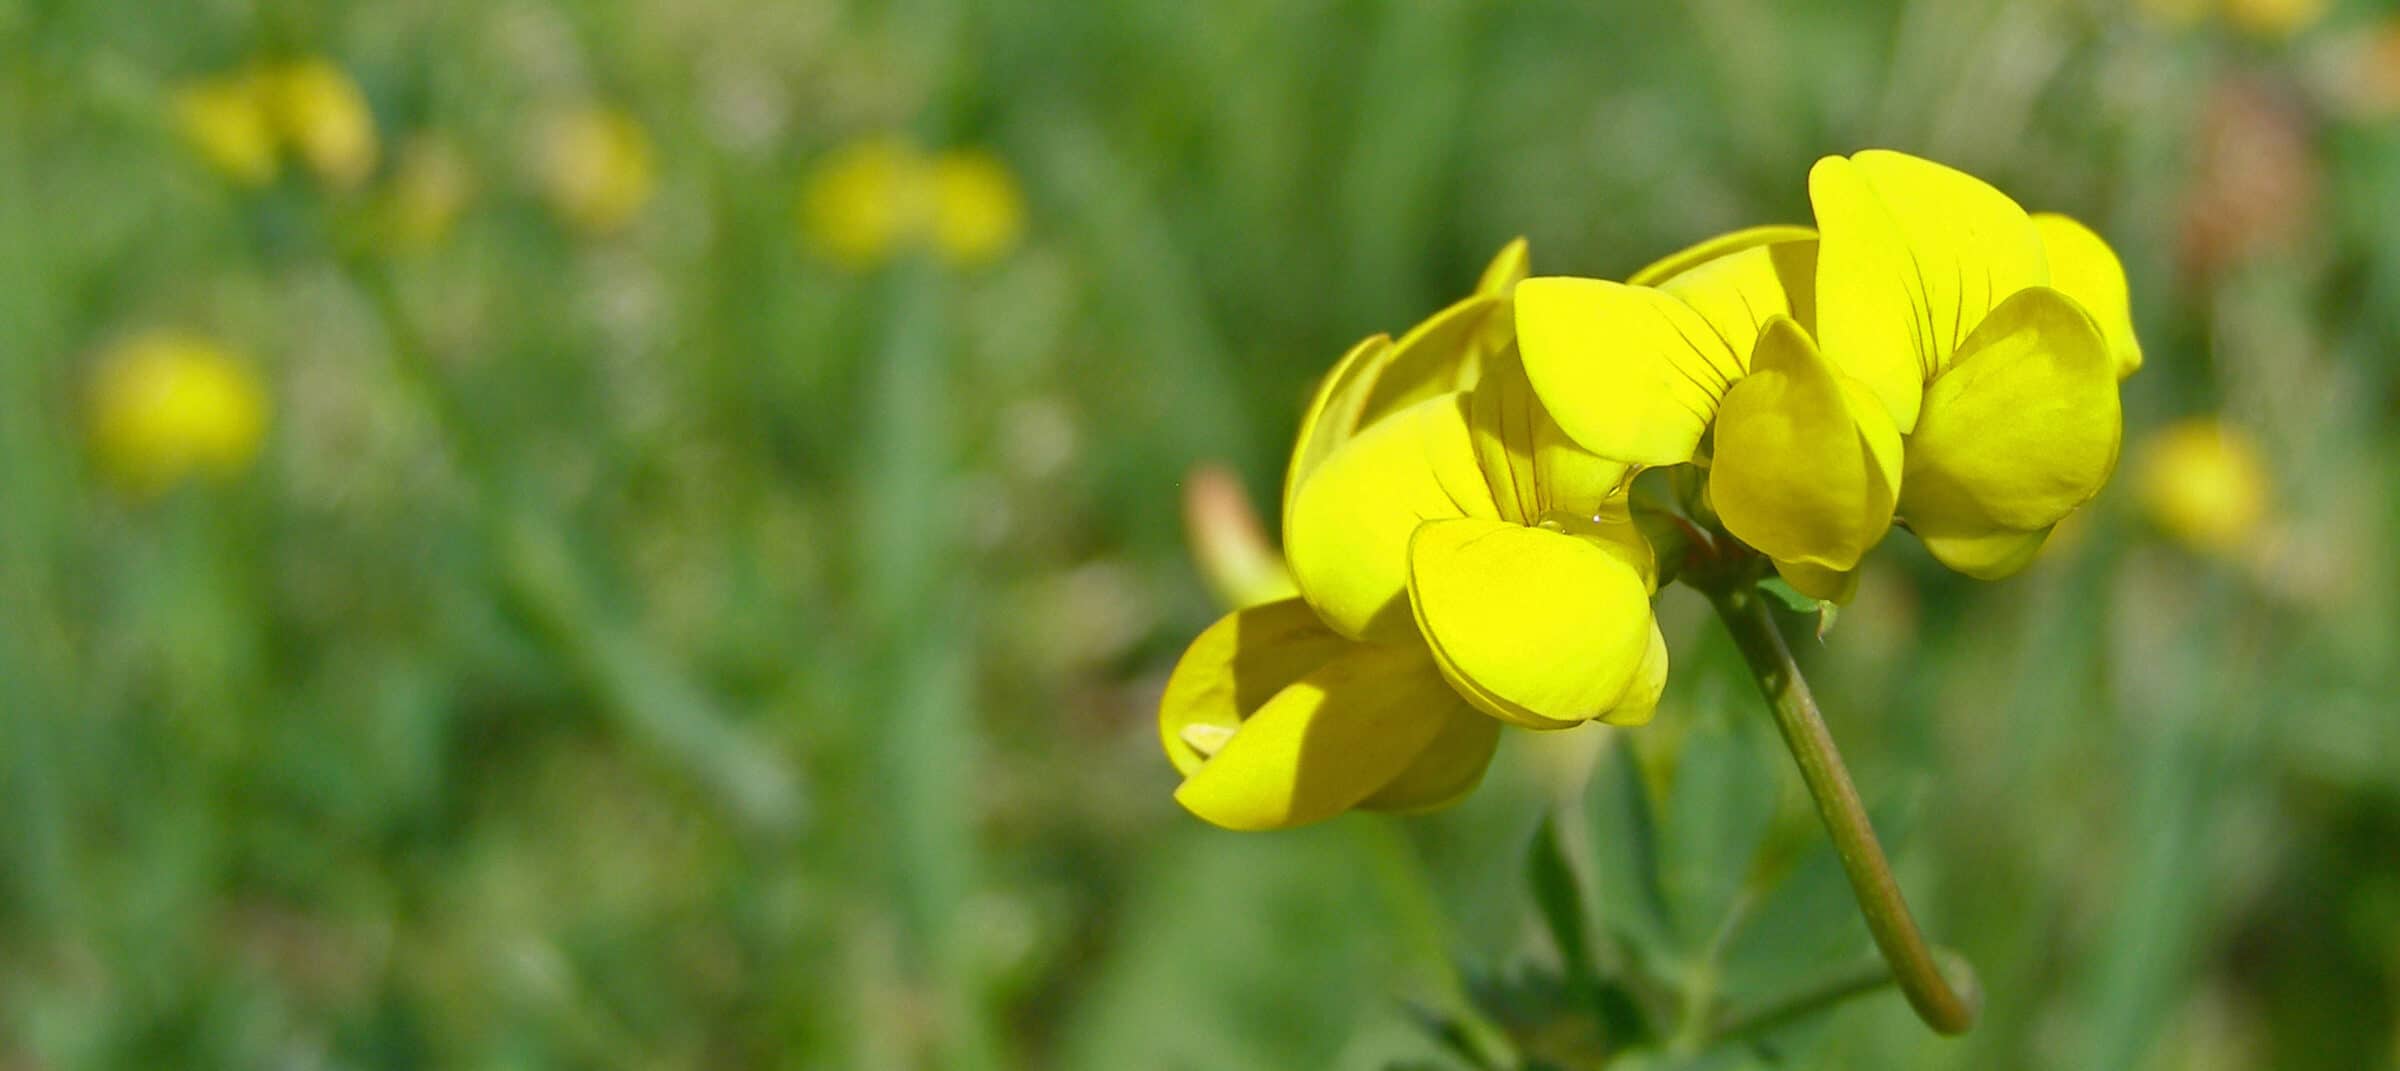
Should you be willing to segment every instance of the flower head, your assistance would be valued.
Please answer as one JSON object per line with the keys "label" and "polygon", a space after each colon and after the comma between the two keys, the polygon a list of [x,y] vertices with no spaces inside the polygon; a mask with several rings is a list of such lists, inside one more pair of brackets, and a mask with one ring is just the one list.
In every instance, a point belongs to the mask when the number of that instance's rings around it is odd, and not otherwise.
{"label": "flower head", "polygon": [[255,75],[247,72],[213,78],[180,88],[174,94],[172,104],[175,123],[184,139],[206,164],[239,185],[253,187],[273,182],[278,166],[276,129]]}
{"label": "flower head", "polygon": [[916,248],[927,248],[955,267],[975,267],[995,261],[1015,247],[1025,227],[1025,202],[1013,175],[999,157],[983,150],[957,149],[927,157],[909,142],[895,136],[877,136],[851,143],[829,156],[807,179],[798,209],[803,232],[812,244],[851,270],[866,270]]}
{"label": "flower head", "polygon": [[364,182],[374,170],[380,152],[374,118],[360,87],[336,65],[322,58],[307,58],[267,67],[259,76],[279,136],[316,175],[337,188],[352,189]]}
{"label": "flower head", "polygon": [[1518,361],[1510,299],[1527,263],[1521,241],[1502,251],[1472,295],[1394,340],[1378,335],[1354,347],[1327,376],[1302,423],[1285,486],[1285,546],[1301,598],[1235,612],[1202,636],[1181,660],[1160,709],[1169,752],[1188,777],[1178,798],[1202,818],[1239,829],[1295,824],[1357,808],[1412,809],[1446,803],[1479,779],[1499,723],[1557,730],[1598,718],[1627,724],[1647,719],[1664,684],[1667,655],[1649,608],[1656,574],[1649,546],[1628,519],[1623,491],[1628,465],[1600,458],[1570,442],[1531,391]]}
{"label": "flower head", "polygon": [[383,205],[383,220],[388,236],[405,249],[435,246],[451,231],[473,192],[473,178],[466,157],[455,143],[438,135],[424,134],[411,139],[401,148]]}
{"label": "flower head", "polygon": [[2223,556],[2238,554],[2255,540],[2266,518],[2269,478],[2254,444],[2240,428],[2197,417],[2171,426],[2152,435],[2142,446],[2133,478],[2136,495],[2145,513],[2163,532],[2194,551]]}
{"label": "flower head", "polygon": [[1793,585],[1820,598],[1846,598],[1857,563],[1899,515],[1945,565],[1982,578],[2005,576],[2028,563],[2051,526],[2098,491],[2114,466],[2120,430],[2116,381],[2140,366],[2123,273],[2111,249],[2087,228],[2062,216],[2030,215],[1994,188],[1960,172],[1900,153],[1874,151],[1820,161],[1809,177],[1818,229],[1764,228],[1734,233],[1673,257],[1621,284],[1589,279],[1530,279],[1517,301],[1527,372],[1568,433],[1595,453],[1638,465],[1707,464],[1709,497],[1729,533],[1770,556]]}
{"label": "flower head", "polygon": [[553,115],[542,133],[540,165],[546,193],[554,211],[569,225],[588,234],[603,235],[621,230],[645,207],[655,190],[656,168],[649,136],[637,120],[622,112],[596,106]]}
{"label": "flower head", "polygon": [[177,127],[203,160],[239,185],[256,187],[272,181],[287,150],[330,186],[355,189],[372,174],[380,156],[375,120],[362,89],[336,64],[319,56],[260,65],[189,85],[175,92],[172,105]]}
{"label": "flower head", "polygon": [[854,142],[829,156],[808,179],[799,208],[804,231],[819,248],[846,266],[862,270],[892,257],[911,241],[921,224],[914,216],[922,199],[920,162],[913,147],[895,137],[877,137]]}
{"label": "flower head", "polygon": [[265,394],[254,373],[220,347],[197,336],[160,332],[137,336],[104,354],[90,386],[90,436],[104,472],[134,494],[155,494],[193,474],[223,477],[240,471],[254,459],[262,442],[266,420]]}
{"label": "flower head", "polygon": [[934,158],[931,167],[932,209],[931,233],[935,250],[947,261],[964,268],[993,262],[1015,246],[1023,232],[1025,212],[1022,195],[1011,172],[998,157],[987,151],[968,149],[945,152]]}

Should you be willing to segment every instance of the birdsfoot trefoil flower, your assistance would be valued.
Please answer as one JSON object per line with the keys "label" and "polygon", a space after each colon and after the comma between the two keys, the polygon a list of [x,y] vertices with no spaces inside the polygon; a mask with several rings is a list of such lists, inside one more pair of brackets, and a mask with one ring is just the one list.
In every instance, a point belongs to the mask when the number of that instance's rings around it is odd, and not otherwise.
{"label": "birdsfoot trefoil flower", "polygon": [[1664,261],[1624,284],[1577,278],[1530,279],[1518,295],[1519,324],[1528,376],[1569,434],[1595,453],[1637,465],[1706,464],[1709,504],[1731,534],[1769,556],[1796,587],[1822,598],[1846,598],[1857,562],[1899,516],[1945,565],[1982,578],[2006,576],[2029,562],[2051,527],[2098,491],[2114,466],[2121,431],[2116,382],[2139,366],[2123,273],[2111,249],[2087,228],[2060,215],[2030,215],[2002,193],[1962,172],[1896,152],[1874,151],[1820,161],[1810,176],[1818,229],[1762,228],[1730,234]]}
{"label": "birdsfoot trefoil flower", "polygon": [[1161,705],[1167,749],[1187,778],[1177,798],[1202,818],[1234,828],[1267,828],[1323,819],[1357,806],[1400,811],[1442,805],[1474,787],[1502,722],[1538,729],[1568,728],[1598,718],[1626,724],[1647,719],[1664,684],[1667,651],[1649,610],[1656,574],[1650,547],[1628,519],[1623,489],[1629,468],[1574,445],[1533,395],[1517,355],[1511,300],[1527,261],[1521,241],[1502,251],[1472,294],[1393,341],[1380,335],[1355,346],[1324,380],[1302,425],[1285,485],[1285,548],[1302,597],[1239,611],[1216,624],[1182,658]]}

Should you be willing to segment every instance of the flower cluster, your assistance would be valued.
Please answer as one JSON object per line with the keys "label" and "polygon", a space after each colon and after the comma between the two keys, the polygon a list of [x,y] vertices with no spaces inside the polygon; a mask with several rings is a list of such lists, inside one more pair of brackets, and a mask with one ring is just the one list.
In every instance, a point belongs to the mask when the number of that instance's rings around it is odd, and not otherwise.
{"label": "flower cluster", "polygon": [[322,58],[304,58],[255,66],[181,88],[174,98],[175,119],[184,136],[207,163],[231,179],[246,186],[261,186],[275,179],[281,154],[290,153],[325,182],[342,189],[359,187],[373,171],[380,156],[375,124],[363,92],[340,68]]}
{"label": "flower cluster", "polygon": [[2001,578],[2031,562],[2051,528],[2100,490],[2119,455],[2118,382],[2140,365],[2123,272],[2112,250],[2090,230],[2063,216],[2034,215],[1972,176],[1897,152],[1872,151],[1820,161],[1808,177],[1816,227],[1770,226],[1730,233],[1669,257],[1622,282],[1528,275],[1524,243],[1505,248],[1470,295],[1393,341],[1378,335],[1351,349],[1325,378],[1300,428],[1284,490],[1284,544],[1300,596],[1236,611],[1201,634],[1172,673],[1159,712],[1166,751],[1185,778],[1176,798],[1200,818],[1234,829],[1282,828],[1362,808],[1405,811],[1444,806],[1475,787],[1504,723],[1539,730],[1647,720],[1665,683],[1668,653],[1651,614],[1659,563],[1629,504],[1633,476],[1647,468],[1689,466],[1688,523],[1771,564],[1793,588],[1831,602],[1849,598],[1861,560],[1898,522],[1943,563],[1972,577]]}
{"label": "flower cluster", "polygon": [[974,268],[997,261],[1016,245],[1025,227],[1025,206],[1014,176],[997,156],[980,149],[953,149],[929,155],[897,136],[875,136],[855,142],[832,153],[809,177],[798,206],[799,223],[810,244],[850,270],[867,270],[917,248],[926,248],[953,267]]}

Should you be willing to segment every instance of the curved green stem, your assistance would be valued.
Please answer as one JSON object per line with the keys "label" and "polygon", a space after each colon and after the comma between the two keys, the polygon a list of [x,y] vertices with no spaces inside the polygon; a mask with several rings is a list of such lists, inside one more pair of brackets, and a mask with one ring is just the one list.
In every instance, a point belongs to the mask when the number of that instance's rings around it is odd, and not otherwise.
{"label": "curved green stem", "polygon": [[1921,1019],[1944,1035],[1962,1034],[1972,1026],[1979,1012],[1980,991],[1964,959],[1950,958],[1956,979],[1946,977],[1909,910],[1846,769],[1810,691],[1771,616],[1770,609],[1752,584],[1737,584],[1708,594],[1752,671],[1828,831],[1872,935],[1892,976]]}
{"label": "curved green stem", "polygon": [[[1769,1032],[1843,1002],[1879,990],[1895,981],[1889,964],[1878,955],[1824,977],[1801,990],[1753,1009],[1725,1014],[1710,1028],[1707,1037],[1710,1044],[1743,1039]],[[1933,954],[1947,976],[1970,977],[1971,970],[1953,950],[1935,946]]]}

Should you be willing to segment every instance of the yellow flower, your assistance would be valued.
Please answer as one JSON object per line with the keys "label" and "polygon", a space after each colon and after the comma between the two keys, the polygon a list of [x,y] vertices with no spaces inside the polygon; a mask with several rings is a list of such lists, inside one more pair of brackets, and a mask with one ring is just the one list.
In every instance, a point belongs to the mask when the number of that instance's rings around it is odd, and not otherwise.
{"label": "yellow flower", "polygon": [[2255,36],[2266,38],[2288,38],[2315,24],[2326,14],[2330,6],[2329,0],[2222,0],[2222,10],[2224,18],[2237,29]]}
{"label": "yellow flower", "polygon": [[2123,269],[2105,242],[2078,222],[2056,215],[2031,216],[1999,191],[1961,172],[1900,154],[1876,152],[1821,161],[1810,180],[1821,231],[1818,282],[1820,338],[1885,404],[1899,430],[1909,435],[1899,509],[1934,556],[1956,570],[1987,579],[2009,575],[2031,560],[2053,524],[2096,494],[2114,469],[2122,430],[2117,383],[2140,366]]}
{"label": "yellow flower", "polygon": [[861,271],[889,259],[914,240],[924,225],[919,214],[924,201],[922,165],[913,148],[898,138],[880,137],[855,142],[835,152],[812,174],[801,197],[802,228],[819,247],[847,267]]}
{"label": "yellow flower", "polygon": [[2257,535],[2266,516],[2269,478],[2255,446],[2241,429],[2201,417],[2177,423],[2152,435],[2142,447],[2135,476],[2135,492],[2145,512],[2156,525],[2183,545],[2202,553],[2231,556],[2245,549]]}
{"label": "yellow flower", "polygon": [[1649,608],[1656,577],[1650,548],[1626,517],[1623,463],[1603,460],[1569,442],[1527,385],[1517,355],[1510,296],[1526,270],[1523,242],[1502,250],[1473,294],[1393,341],[1380,335],[1355,346],[1325,379],[1300,429],[1285,487],[1285,545],[1302,598],[1235,612],[1202,635],[1178,666],[1160,710],[1168,750],[1187,779],[1177,798],[1198,816],[1229,828],[1271,828],[1318,820],[1355,807],[1410,810],[1447,804],[1478,780],[1500,721],[1538,729],[1568,728],[1596,718],[1627,724],[1648,719],[1665,681],[1666,651]]}
{"label": "yellow flower", "polygon": [[455,143],[434,134],[415,136],[402,147],[383,202],[383,220],[386,232],[395,243],[406,248],[426,248],[440,243],[452,229],[472,193],[473,181],[466,159]]}
{"label": "yellow flower", "polygon": [[339,67],[321,58],[308,58],[269,67],[259,76],[278,134],[320,178],[339,188],[356,188],[372,174],[380,154],[373,115],[360,88]]}
{"label": "yellow flower", "polygon": [[250,369],[212,342],[184,334],[160,332],[137,336],[104,354],[90,388],[90,434],[102,468],[125,489],[136,494],[154,494],[195,473],[221,477],[241,471],[255,458],[263,438],[267,411],[263,389]]}
{"label": "yellow flower", "polygon": [[215,78],[181,88],[173,96],[173,111],[178,131],[203,161],[237,184],[256,188],[273,180],[278,165],[276,131],[257,78],[246,73]]}
{"label": "yellow flower", "polygon": [[2032,216],[1979,179],[1900,153],[1873,151],[1819,161],[1810,178],[1819,231],[1774,226],[1733,233],[1667,259],[1622,284],[1568,278],[1528,280],[1516,303],[1528,376],[1568,433],[1594,453],[1637,465],[1708,464],[1708,499],[1729,532],[1769,556],[1794,587],[1820,598],[1847,598],[1859,559],[1881,539],[1897,511],[1940,561],[1972,576],[2003,577],[2027,563],[2052,525],[2099,490],[2114,465],[2120,428],[2116,382],[2139,366],[2122,267],[2098,236],[2064,216]]}
{"label": "yellow flower", "polygon": [[1355,808],[1407,812],[1437,809],[1462,797],[1478,784],[1497,743],[1499,723],[1476,713],[1449,690],[1421,645],[1362,644],[1334,634],[1301,599],[1291,598],[1234,611],[1204,631],[1178,663],[1161,698],[1160,724],[1164,748],[1184,780],[1175,797],[1193,814],[1227,829],[1250,830],[1284,828],[1330,818]]}
{"label": "yellow flower", "polygon": [[176,91],[173,104],[177,127],[206,162],[239,185],[259,187],[274,179],[282,152],[290,148],[321,178],[339,188],[355,188],[373,172],[378,156],[377,134],[371,110],[357,84],[328,60],[312,58],[263,66],[203,81]]}
{"label": "yellow flower", "polygon": [[982,150],[953,150],[928,159],[906,141],[889,135],[860,140],[836,151],[813,172],[804,186],[798,211],[803,232],[812,243],[849,269],[866,270],[916,248],[929,247],[945,261],[959,267],[975,267],[995,261],[1013,249],[1022,236],[1026,219],[1022,195],[1012,174],[998,157]]}
{"label": "yellow flower", "polygon": [[943,153],[932,162],[931,189],[933,199],[932,234],[934,248],[945,260],[964,268],[994,262],[1014,247],[1023,232],[1025,212],[1021,194],[1010,171],[996,156],[981,150],[958,150]]}
{"label": "yellow flower", "polygon": [[2191,27],[2214,13],[2238,30],[2261,38],[2289,38],[2321,20],[2331,6],[2328,0],[2168,0],[2140,0],[2135,6],[2140,13],[2165,27],[2174,28]]}
{"label": "yellow flower", "polygon": [[647,133],[632,116],[606,108],[591,108],[553,115],[541,135],[541,169],[547,195],[555,211],[571,226],[590,234],[607,234],[622,229],[643,209],[653,194],[656,178],[654,156]]}

